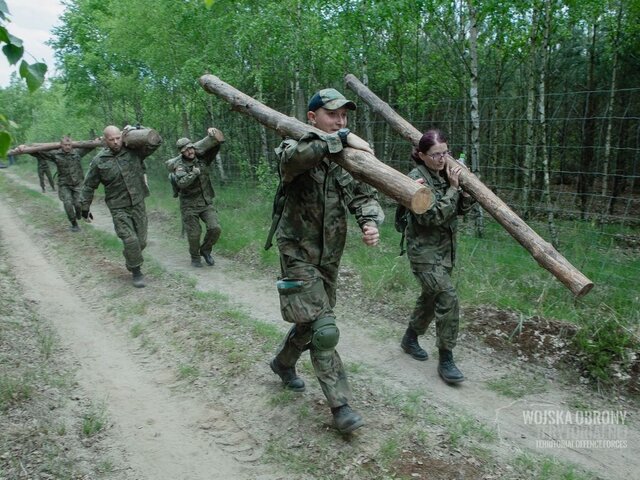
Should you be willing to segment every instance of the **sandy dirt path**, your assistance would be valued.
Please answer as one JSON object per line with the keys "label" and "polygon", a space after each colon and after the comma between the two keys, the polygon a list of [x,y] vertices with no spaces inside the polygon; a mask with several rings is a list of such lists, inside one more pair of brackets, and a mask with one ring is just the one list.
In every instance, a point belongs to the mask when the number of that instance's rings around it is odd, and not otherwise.
{"label": "sandy dirt path", "polygon": [[27,298],[34,302],[40,315],[53,323],[66,347],[78,366],[77,379],[81,387],[92,395],[96,403],[104,403],[109,420],[113,423],[113,437],[124,454],[131,470],[125,478],[157,480],[187,479],[191,480],[277,478],[270,476],[261,476],[250,466],[244,465],[220,448],[199,429],[202,424],[210,424],[219,415],[216,410],[187,397],[182,397],[166,389],[167,374],[161,368],[141,365],[120,332],[80,301],[74,288],[65,282],[43,254],[43,249],[34,243],[25,231],[21,222],[4,202],[0,202],[0,235],[11,253],[10,261],[16,276],[24,287]]}

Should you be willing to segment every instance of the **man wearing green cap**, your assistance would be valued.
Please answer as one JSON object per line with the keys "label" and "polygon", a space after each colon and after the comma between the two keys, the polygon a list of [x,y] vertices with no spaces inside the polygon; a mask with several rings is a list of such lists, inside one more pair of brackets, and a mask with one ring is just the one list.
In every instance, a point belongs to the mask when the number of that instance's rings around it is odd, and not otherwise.
{"label": "man wearing green cap", "polygon": [[[175,144],[181,156],[166,162],[167,168],[171,171],[170,178],[180,200],[180,207],[183,223],[187,236],[192,267],[202,267],[201,255],[209,266],[213,266],[215,262],[212,253],[212,248],[220,237],[221,230],[213,203],[215,193],[211,183],[211,165],[224,141],[224,137],[221,131],[212,127],[207,130],[207,136],[194,144],[187,138],[180,138]],[[202,228],[199,221],[204,222],[206,230],[201,243]]]}
{"label": "man wearing green cap", "polygon": [[341,433],[350,433],[364,424],[363,418],[349,407],[351,391],[342,362],[335,348],[340,337],[333,309],[336,302],[336,287],[339,265],[346,241],[347,223],[347,211],[354,214],[362,233],[362,240],[369,246],[377,245],[379,239],[378,226],[384,221],[384,214],[377,200],[377,192],[370,186],[354,179],[349,173],[330,158],[347,146],[373,153],[368,144],[347,129],[347,111],[356,109],[356,105],[334,89],[323,89],[312,96],[308,106],[307,120],[319,131],[306,134],[298,140],[285,139],[276,150],[282,182],[283,201],[275,229],[281,264],[281,279],[277,282],[283,319],[293,324],[270,364],[272,371],[278,375],[287,389],[294,391],[304,391],[305,383],[297,375],[295,366],[302,353],[308,348],[314,370],[333,415],[334,424]]}

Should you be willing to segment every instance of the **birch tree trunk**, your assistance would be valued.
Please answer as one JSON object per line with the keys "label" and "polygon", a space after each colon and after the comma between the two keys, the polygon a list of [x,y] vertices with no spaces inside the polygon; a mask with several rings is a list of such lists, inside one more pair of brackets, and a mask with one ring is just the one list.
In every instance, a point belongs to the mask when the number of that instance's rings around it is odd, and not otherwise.
{"label": "birch tree trunk", "polygon": [[539,15],[538,6],[538,2],[533,2],[532,23],[530,33],[528,76],[526,118],[527,122],[526,137],[525,156],[523,170],[522,211],[522,215],[525,220],[529,218],[531,206],[531,191],[534,183],[535,147],[535,92],[536,88],[535,79],[537,51],[538,29],[538,21]]}
{"label": "birch tree trunk", "polygon": [[607,125],[605,143],[605,149],[603,159],[603,169],[601,194],[605,202],[608,192],[609,168],[611,153],[611,142],[613,119],[613,113],[615,105],[615,93],[618,64],[618,53],[621,25],[623,13],[623,2],[619,1],[618,6],[616,30],[614,34],[613,45],[613,54],[611,72],[610,92],[607,113]]}
{"label": "birch tree trunk", "polygon": [[[301,61],[298,54],[296,56],[295,63],[294,82],[292,94],[291,98],[293,103],[290,115],[302,122],[307,122],[307,104],[308,100],[305,95],[305,93],[301,87],[300,82]],[[298,1],[296,7],[296,13],[297,25],[301,26],[301,12],[302,8],[300,0]],[[296,36],[297,38],[301,29],[299,27],[296,31]],[[296,44],[300,44],[299,38]]]}
{"label": "birch tree trunk", "polygon": [[[473,4],[473,0],[468,0],[469,20],[469,44],[470,66],[470,84],[469,89],[470,109],[471,131],[471,171],[480,179],[480,169],[479,165],[480,161],[480,121],[478,103],[478,66],[477,43],[477,13]],[[482,238],[484,233],[484,221],[482,208],[477,202],[472,209],[474,219],[475,233],[478,238]]]}
{"label": "birch tree trunk", "polygon": [[[217,153],[215,160],[215,164],[218,171],[218,177],[221,183],[225,184],[227,180],[226,172],[224,166],[222,158],[220,153]],[[207,101],[205,107],[206,108],[210,126],[216,126],[216,121],[213,112],[214,112],[212,98],[211,96],[207,96]]]}
{"label": "birch tree trunk", "polygon": [[598,24],[595,18],[592,27],[592,38],[589,55],[589,60],[587,78],[587,92],[584,113],[584,119],[582,133],[582,150],[580,166],[580,171],[578,175],[577,190],[580,202],[581,219],[585,220],[587,216],[588,201],[591,184],[589,177],[591,172],[594,158],[595,122],[595,102],[592,95],[595,84],[595,64],[596,60],[595,55]]}
{"label": "birch tree trunk", "polygon": [[539,93],[538,106],[540,130],[540,141],[542,152],[543,182],[543,197],[546,210],[547,223],[552,244],[557,250],[559,247],[559,239],[554,220],[554,206],[551,201],[550,184],[549,152],[547,144],[547,133],[546,110],[545,106],[546,98],[546,74],[549,58],[549,45],[552,17],[551,0],[545,0],[544,11],[544,25],[542,46],[541,47],[542,57],[539,63]]}
{"label": "birch tree trunk", "polygon": [[[261,156],[264,161],[268,161],[270,156],[269,148],[268,145],[266,127],[259,123],[260,142],[261,148]],[[258,101],[263,102],[263,86],[262,77],[259,73],[256,77],[257,97]]]}
{"label": "birch tree trunk", "polygon": [[186,95],[180,94],[180,98],[182,127],[182,136],[186,137],[191,138],[191,131],[192,131],[190,119],[188,114],[187,105]]}
{"label": "birch tree trunk", "polygon": [[[364,106],[363,113],[365,129],[365,139],[369,144],[374,149],[373,137],[373,128],[371,120],[371,116],[370,107],[365,104]],[[367,60],[367,56],[363,56],[362,68],[363,76],[363,84],[368,86]]]}
{"label": "birch tree trunk", "polygon": [[[384,126],[383,149],[383,159],[389,159],[391,156],[391,129],[388,123],[386,121]],[[392,104],[392,89],[389,85],[387,97]]]}

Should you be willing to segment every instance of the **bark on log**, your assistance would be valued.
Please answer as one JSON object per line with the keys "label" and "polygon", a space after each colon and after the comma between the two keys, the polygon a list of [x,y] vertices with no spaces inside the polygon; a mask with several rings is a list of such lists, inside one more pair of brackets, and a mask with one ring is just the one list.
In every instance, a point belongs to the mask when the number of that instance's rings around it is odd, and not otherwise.
{"label": "bark on log", "polygon": [[[378,190],[416,213],[423,213],[431,206],[432,200],[431,192],[405,175],[378,160],[375,156],[361,150],[346,148],[342,152],[332,155],[332,159],[348,171],[356,178],[374,187]],[[203,75],[199,80],[202,87],[208,92],[216,95],[231,104],[232,109],[253,117],[262,124],[275,130],[283,136],[287,136],[298,139],[308,132],[325,133],[320,130],[274,110],[227,84],[214,75]]]}
{"label": "bark on log", "polygon": [[[550,272],[577,297],[584,296],[593,288],[594,284],[561,255],[552,245],[544,240],[473,174],[465,167],[459,177],[461,187],[472,196],[531,254],[538,264]],[[352,74],[348,74],[344,77],[346,85],[365,101],[375,112],[383,116],[395,131],[416,146],[423,134],[401,117],[386,103],[373,93]],[[450,158],[448,162],[456,162]]]}
{"label": "bark on log", "polygon": [[[62,147],[59,142],[55,143],[36,143],[26,146],[21,152],[17,152],[16,149],[13,149],[8,152],[8,155],[13,155],[28,154],[52,150],[57,149]],[[73,148],[95,148],[103,145],[102,140],[89,140],[87,141],[73,141],[71,144]]]}
{"label": "bark on log", "polygon": [[142,128],[138,129],[132,129],[123,131],[122,136],[122,141],[125,147],[135,150],[139,150],[147,148],[159,146],[162,142],[162,138],[156,130],[149,128]]}

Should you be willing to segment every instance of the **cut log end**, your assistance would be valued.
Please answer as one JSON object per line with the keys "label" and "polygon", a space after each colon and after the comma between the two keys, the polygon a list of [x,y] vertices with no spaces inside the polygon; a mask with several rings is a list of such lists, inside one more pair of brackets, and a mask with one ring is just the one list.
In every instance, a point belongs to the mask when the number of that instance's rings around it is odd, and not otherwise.
{"label": "cut log end", "polygon": [[421,187],[423,188],[418,189],[414,196],[413,196],[411,200],[411,204],[410,208],[414,213],[419,214],[425,213],[431,206],[433,199],[431,192],[425,187]]}
{"label": "cut log end", "polygon": [[594,286],[594,283],[590,282],[586,284],[585,284],[581,287],[577,287],[573,289],[572,290],[576,298],[580,298],[584,296],[589,293]]}

